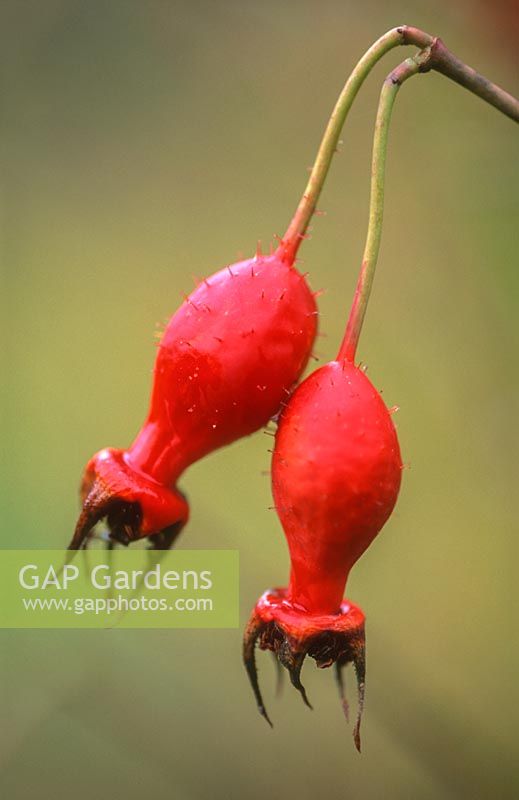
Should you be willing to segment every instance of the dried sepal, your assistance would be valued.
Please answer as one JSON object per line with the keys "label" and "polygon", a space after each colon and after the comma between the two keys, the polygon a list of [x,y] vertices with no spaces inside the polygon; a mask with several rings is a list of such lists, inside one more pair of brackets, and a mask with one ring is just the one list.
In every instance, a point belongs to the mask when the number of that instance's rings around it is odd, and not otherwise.
{"label": "dried sepal", "polygon": [[261,649],[271,651],[279,665],[288,671],[292,685],[298,690],[305,704],[312,708],[301,680],[301,670],[306,656],[313,658],[318,668],[323,669],[334,665],[339,694],[346,719],[348,720],[348,704],[346,699],[343,673],[347,664],[353,664],[357,680],[358,698],[358,707],[353,736],[357,751],[361,748],[360,731],[365,695],[365,643],[364,616],[359,608],[348,602],[344,602],[338,615],[311,615],[291,610],[285,600],[285,590],[276,589],[265,593],[258,603],[251,616],[244,635],[243,658],[259,711],[272,726],[271,721],[266,711],[259,684],[255,653],[256,645]]}

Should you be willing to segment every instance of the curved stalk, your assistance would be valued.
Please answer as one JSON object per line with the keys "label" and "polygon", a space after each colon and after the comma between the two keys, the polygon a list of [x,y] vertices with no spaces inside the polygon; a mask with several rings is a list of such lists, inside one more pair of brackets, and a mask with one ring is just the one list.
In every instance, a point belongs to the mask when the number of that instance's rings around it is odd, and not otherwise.
{"label": "curved stalk", "polygon": [[387,76],[382,86],[377,113],[373,143],[370,200],[368,230],[360,272],[344,337],[337,358],[353,362],[372,287],[380,246],[383,216],[385,184],[385,169],[389,128],[394,102],[400,87],[406,80],[416,74],[436,69],[482,98],[514,120],[519,122],[519,101],[461,62],[446,49],[441,40],[436,38],[430,46],[403,62]]}
{"label": "curved stalk", "polygon": [[344,338],[338,354],[338,360],[344,359],[353,362],[373,282],[380,246],[383,217],[385,185],[385,169],[389,128],[394,103],[397,94],[403,82],[419,72],[419,64],[417,58],[410,58],[401,63],[385,80],[382,87],[377,113],[373,143],[370,200],[368,230],[360,272]]}
{"label": "curved stalk", "polygon": [[346,117],[360,88],[371,71],[381,58],[392,49],[400,45],[411,44],[423,47],[433,44],[433,37],[423,31],[405,26],[390,29],[368,49],[359,61],[350,75],[336,103],[325,130],[307,185],[292,219],[283,238],[285,258],[293,259],[304,236],[315,209],[333,158]]}
{"label": "curved stalk", "polygon": [[474,93],[514,120],[519,122],[519,101],[515,98],[462,62],[446,48],[442,40],[414,27],[408,26],[399,26],[388,31],[371,46],[357,64],[347,81],[337,101],[324,133],[307,185],[292,219],[283,238],[284,257],[288,260],[293,260],[314,212],[333,158],[346,117],[357,94],[364,81],[378,61],[393,48],[400,45],[414,45],[422,49],[427,48],[427,57],[418,65],[418,71],[436,70]]}

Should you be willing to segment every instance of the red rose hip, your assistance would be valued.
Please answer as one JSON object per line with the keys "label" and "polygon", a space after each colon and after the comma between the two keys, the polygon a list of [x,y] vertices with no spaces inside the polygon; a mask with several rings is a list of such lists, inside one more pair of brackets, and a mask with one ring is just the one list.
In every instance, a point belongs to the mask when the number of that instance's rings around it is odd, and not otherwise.
{"label": "red rose hip", "polygon": [[249,621],[244,640],[244,660],[261,713],[268,719],[258,686],[253,648],[258,640],[261,649],[271,649],[289,671],[292,682],[309,704],[299,677],[305,655],[313,657],[319,667],[336,666],[339,682],[341,668],[349,662],[354,662],[359,685],[359,714],[355,730],[355,742],[360,749],[360,728],[365,672],[364,615],[361,610],[343,597],[349,571],[386,522],[395,504],[400,486],[402,465],[396,431],[384,402],[363,371],[348,360],[342,359],[327,364],[313,373],[295,390],[280,419],[272,462],[272,485],[275,504],[289,547],[291,566],[289,588],[269,590],[260,598]]}
{"label": "red rose hip", "polygon": [[111,540],[126,544],[143,537],[150,537],[154,548],[168,548],[188,518],[188,504],[176,485],[178,478],[189,465],[214,450],[252,433],[266,424],[279,408],[306,365],[316,333],[317,312],[314,298],[304,278],[293,266],[293,255],[288,255],[285,243],[281,243],[273,254],[257,256],[225,268],[200,283],[170,320],[158,346],[148,418],[133,443],[127,450],[103,449],[87,463],[81,491],[84,506],[69,549],[76,549],[86,542],[95,522],[106,516]]}
{"label": "red rose hip", "polygon": [[273,494],[278,514],[287,538],[291,560],[291,573],[288,598],[293,604],[318,614],[336,614],[339,608],[350,569],[381,529],[395,505],[401,480],[401,459],[395,428],[384,402],[363,371],[347,361],[334,361],[317,370],[296,389],[280,422],[272,464]]}

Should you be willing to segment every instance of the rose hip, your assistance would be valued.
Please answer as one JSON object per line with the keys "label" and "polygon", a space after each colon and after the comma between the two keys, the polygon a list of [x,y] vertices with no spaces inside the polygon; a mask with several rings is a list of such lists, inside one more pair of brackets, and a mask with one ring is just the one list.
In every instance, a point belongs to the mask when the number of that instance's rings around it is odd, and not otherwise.
{"label": "rose hip", "polygon": [[[362,370],[344,358],[329,363],[312,373],[294,392],[281,416],[272,461],[272,485],[275,504],[289,547],[291,566],[289,588],[269,590],[261,597],[254,610],[245,635],[244,657],[261,713],[267,717],[259,691],[254,658],[254,647],[257,639],[261,648],[272,650],[289,671],[292,682],[308,703],[300,678],[302,663],[308,653],[321,668],[336,663],[338,672],[350,661],[354,663],[359,683],[361,712],[364,678],[364,614],[343,596],[349,571],[383,526],[395,505],[400,485],[402,464],[396,432],[389,413],[379,394]],[[360,712],[355,732],[355,741],[359,747]]]}
{"label": "rose hip", "polygon": [[281,419],[272,464],[273,495],[289,546],[291,561],[289,601],[316,614],[336,614],[339,608],[350,569],[366,549],[385,523],[395,504],[401,480],[401,461],[396,432],[389,413],[381,397],[362,370],[352,363],[334,361],[316,370],[296,391]]}
{"label": "rose hip", "polygon": [[[384,525],[394,506],[399,492],[402,465],[397,436],[388,409],[363,371],[355,363],[356,349],[369,298],[379,248],[384,190],[383,175],[390,112],[399,83],[390,76],[384,84],[374,137],[369,223],[364,255],[343,342],[336,359],[310,375],[293,393],[281,415],[272,461],[272,485],[275,504],[288,544],[291,564],[289,587],[268,590],[255,606],[245,632],[243,648],[244,661],[260,713],[269,721],[261,696],[255,662],[255,645],[273,651],[308,705],[300,674],[306,654],[314,658],[319,668],[334,664],[343,706],[347,713],[341,669],[352,661],[357,677],[359,703],[353,740],[360,751],[360,727],[364,698],[365,672],[364,612],[342,596],[352,567]],[[404,62],[404,76],[416,73],[420,64]]]}
{"label": "rose hip", "polygon": [[304,278],[294,267],[295,248],[282,242],[273,254],[256,256],[223,269],[202,282],[185,301],[169,322],[158,346],[150,407],[147,419],[132,445],[126,450],[109,448],[101,450],[87,464],[81,490],[83,506],[70,547],[75,550],[83,545],[96,522],[106,516],[111,540],[125,544],[143,537],[150,537],[154,548],[168,548],[188,518],[188,506],[185,497],[176,487],[177,479],[188,466],[208,453],[264,426],[279,408],[306,365],[316,333],[317,315],[315,300]]}

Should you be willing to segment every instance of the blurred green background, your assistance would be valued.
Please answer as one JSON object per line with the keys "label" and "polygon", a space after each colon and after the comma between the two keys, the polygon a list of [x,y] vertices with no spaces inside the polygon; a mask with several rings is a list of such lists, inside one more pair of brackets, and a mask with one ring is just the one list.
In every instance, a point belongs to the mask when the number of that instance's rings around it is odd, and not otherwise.
{"label": "blurred green background", "polygon": [[[426,798],[516,798],[517,716],[517,590],[517,286],[518,136],[515,124],[439,75],[428,75],[409,82],[397,101],[390,143],[386,216],[380,267],[359,353],[389,406],[400,405],[397,423],[406,470],[398,506],[382,534],[352,573],[347,593],[368,615],[368,690],[361,758],[355,753],[330,674],[307,663],[304,679],[315,710],[310,713],[292,689],[274,698],[274,669],[267,654],[259,654],[261,678],[275,728],[271,732],[257,714],[240,661],[241,631],[1,631],[0,651],[2,712],[0,786],[4,797],[145,797],[190,800],[279,797]],[[2,0],[0,78],[2,85],[2,320],[4,332],[2,547],[62,547],[69,541],[77,510],[77,486],[84,463],[99,447],[128,445],[145,416],[154,354],[154,328],[169,317],[193,285],[191,276],[210,273],[283,232],[298,199],[329,113],[346,76],[366,47],[387,28],[407,21],[441,35],[462,58],[517,95],[519,85],[505,4],[405,2],[261,2]],[[272,511],[267,471],[271,441],[262,432],[194,465],[181,481],[192,503],[192,518],[180,547],[240,549],[242,622],[265,587],[286,583],[288,560],[280,527]],[[318,356],[324,361],[336,354],[360,261],[366,225],[372,127],[381,79],[404,55],[393,52],[376,70],[354,106],[320,204],[328,215],[317,218],[301,253],[314,288],[324,288]]]}

